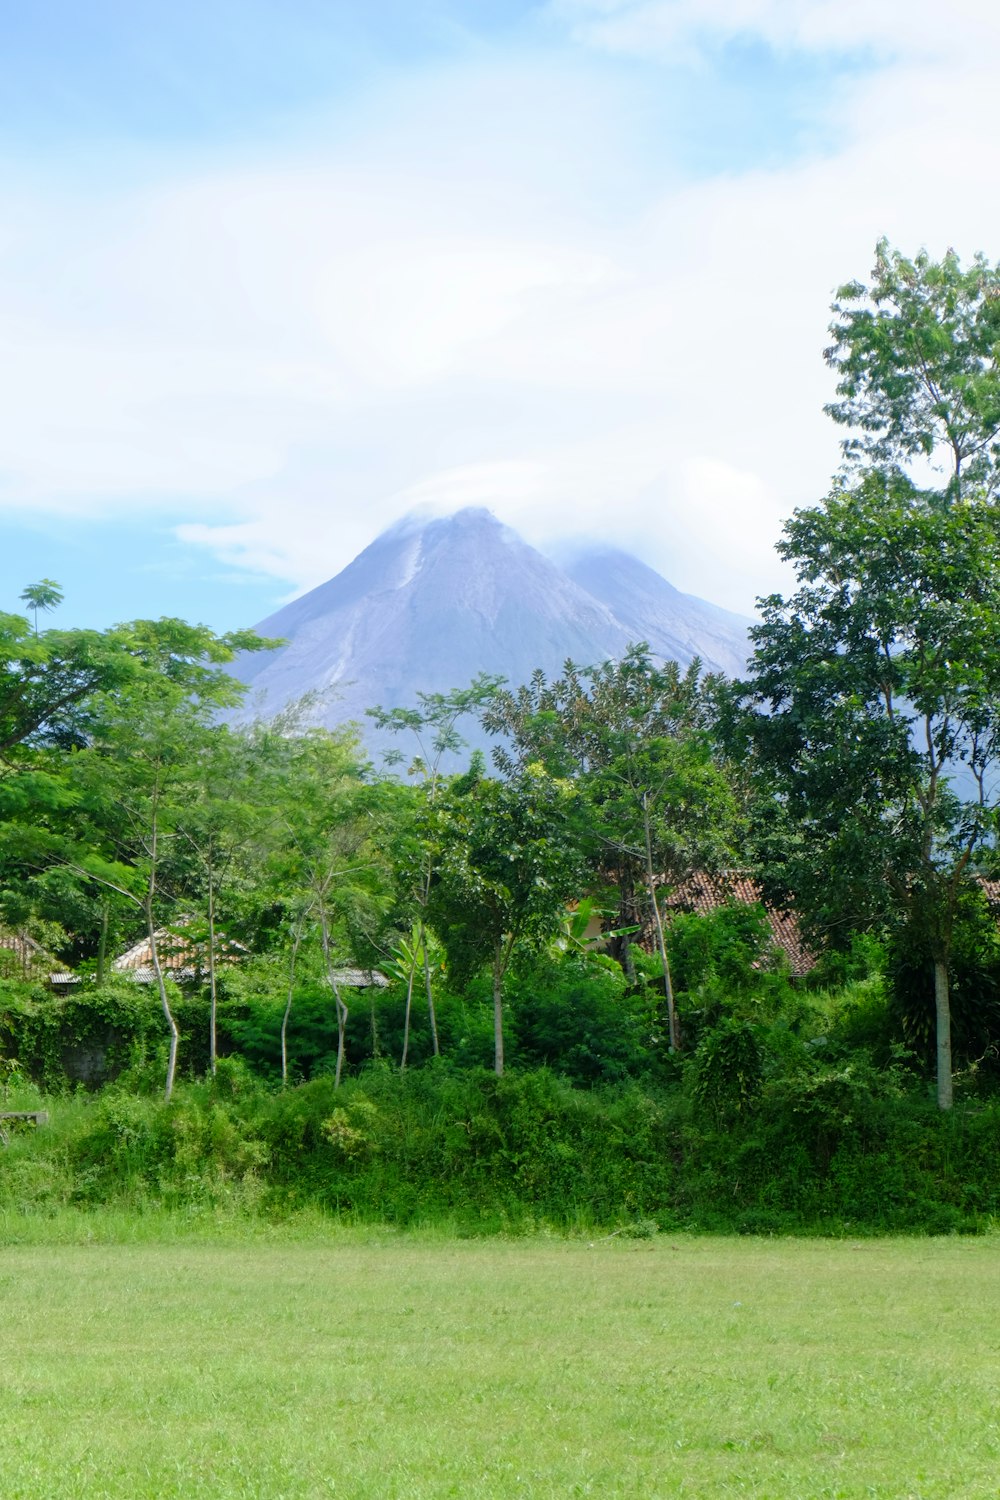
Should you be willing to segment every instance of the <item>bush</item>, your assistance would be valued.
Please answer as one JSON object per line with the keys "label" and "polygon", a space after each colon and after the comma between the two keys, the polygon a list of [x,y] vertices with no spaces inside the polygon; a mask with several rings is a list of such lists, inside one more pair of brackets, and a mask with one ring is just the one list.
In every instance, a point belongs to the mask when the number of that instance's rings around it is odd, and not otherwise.
{"label": "bush", "polygon": [[649,1074],[656,1063],[654,1009],[646,991],[630,992],[618,964],[570,956],[558,959],[543,958],[513,976],[509,985],[509,1054],[515,1065],[527,1068],[548,1067],[581,1085],[615,1082]]}
{"label": "bush", "polygon": [[[956,1067],[972,1068],[979,1079],[993,1086],[1000,1077],[1000,933],[980,891],[972,891],[961,898],[949,966],[952,1044]],[[887,969],[892,999],[890,1018],[895,1037],[911,1049],[929,1072],[933,1067],[935,1051],[935,1016],[933,962],[921,934],[906,928],[897,934],[889,947]]]}
{"label": "bush", "polygon": [[42,989],[0,994],[0,1048],[8,1057],[16,1059],[22,1072],[48,1091],[78,1084],[95,1089],[117,1076],[164,1036],[164,1021],[158,999],[149,988],[121,978],[99,987],[87,984],[65,996],[55,996]]}
{"label": "bush", "polygon": [[761,1050],[753,1028],[744,1021],[724,1020],[704,1035],[695,1055],[693,1094],[698,1104],[712,1113],[719,1122],[725,1122],[749,1112],[758,1100],[764,1080]]}
{"label": "bush", "polygon": [[678,992],[695,992],[710,984],[733,996],[758,987],[762,974],[781,970],[781,957],[774,948],[770,924],[763,905],[733,902],[705,914],[681,913],[672,917],[668,933],[673,981]]}

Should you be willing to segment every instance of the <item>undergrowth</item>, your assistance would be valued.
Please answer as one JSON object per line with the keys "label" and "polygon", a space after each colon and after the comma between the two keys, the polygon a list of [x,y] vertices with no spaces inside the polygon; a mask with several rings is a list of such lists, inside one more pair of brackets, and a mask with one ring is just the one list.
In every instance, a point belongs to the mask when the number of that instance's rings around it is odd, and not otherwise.
{"label": "undergrowth", "polygon": [[[314,1215],[344,1223],[427,1229],[438,1224],[463,1234],[530,1233],[546,1227],[585,1233],[647,1227],[753,1233],[979,1232],[1000,1213],[1000,1188],[994,1167],[1000,1150],[1000,1103],[963,1105],[944,1117],[902,1069],[876,1069],[859,1059],[799,1075],[767,1076],[759,1055],[733,1027],[692,1063],[684,1086],[656,1089],[636,1083],[582,1090],[544,1069],[505,1075],[434,1065],[400,1074],[386,1065],[373,1065],[338,1088],[325,1076],[286,1090],[262,1085],[239,1060],[223,1060],[215,1082],[184,1083],[169,1103],[138,1089],[130,1076],[96,1094],[44,1095],[31,1084],[8,1077],[4,1109],[48,1109],[47,1125],[11,1129],[0,1155],[0,1222],[7,1237],[31,1220],[103,1213],[215,1226],[242,1221],[278,1225]],[[738,1072],[728,1097],[724,1078],[706,1079],[707,1068],[725,1066],[727,1059]]]}

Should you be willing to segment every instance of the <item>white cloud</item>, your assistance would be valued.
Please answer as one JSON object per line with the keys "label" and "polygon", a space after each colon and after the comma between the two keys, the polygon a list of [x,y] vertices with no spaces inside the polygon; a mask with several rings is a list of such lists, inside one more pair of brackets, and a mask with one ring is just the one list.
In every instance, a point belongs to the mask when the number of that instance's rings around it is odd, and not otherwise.
{"label": "white cloud", "polygon": [[867,48],[884,57],[917,57],[939,61],[967,56],[1000,40],[1000,15],[984,0],[953,0],[947,7],[931,0],[772,0],[553,0],[552,13],[570,23],[579,41],[613,52],[677,58],[703,47],[739,39],[757,39],[778,50],[858,52]]}
{"label": "white cloud", "polygon": [[[929,6],[872,5],[716,0],[640,5],[621,0],[562,0],[559,10],[591,51],[577,64],[511,59],[420,79],[368,96],[352,118],[252,162],[183,164],[139,187],[107,181],[93,194],[11,182],[0,260],[0,323],[8,355],[0,365],[0,502],[79,514],[171,503],[188,518],[180,533],[230,562],[310,587],[343,566],[380,528],[414,505],[486,504],[538,543],[589,531],[635,546],[680,586],[741,610],[786,579],[772,552],[782,515],[820,495],[837,460],[837,434],[820,412],[831,386],[820,356],[833,286],[868,269],[875,240],[883,232],[904,248],[995,250],[999,224],[989,40],[996,23],[984,7],[952,11],[947,44],[929,61],[921,38],[944,30]],[[882,49],[887,61],[837,93],[838,148],[769,169],[683,182],[669,152],[652,167],[643,117],[601,63],[601,49],[692,47],[750,32],[776,47],[823,49],[854,41]]]}

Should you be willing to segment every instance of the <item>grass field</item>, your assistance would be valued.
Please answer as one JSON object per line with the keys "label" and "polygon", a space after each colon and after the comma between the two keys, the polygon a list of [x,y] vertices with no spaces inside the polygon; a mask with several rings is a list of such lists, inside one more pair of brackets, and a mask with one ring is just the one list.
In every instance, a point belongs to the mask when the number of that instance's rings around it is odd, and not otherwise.
{"label": "grass field", "polygon": [[83,1244],[10,1244],[0,1250],[0,1495],[5,1500],[102,1500],[106,1497],[342,1497],[668,1497],[983,1497],[1000,1495],[1000,1240],[769,1241],[660,1237],[647,1241],[464,1241],[337,1230],[296,1236]]}

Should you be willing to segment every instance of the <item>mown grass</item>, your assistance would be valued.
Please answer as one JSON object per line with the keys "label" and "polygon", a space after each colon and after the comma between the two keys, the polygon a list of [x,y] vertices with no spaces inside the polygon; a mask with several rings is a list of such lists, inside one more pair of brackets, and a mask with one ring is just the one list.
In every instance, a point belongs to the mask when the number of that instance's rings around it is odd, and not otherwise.
{"label": "mown grass", "polygon": [[[820,1497],[981,1497],[999,1495],[1000,1245],[994,1238],[847,1242],[702,1238],[486,1241],[299,1226],[249,1229],[226,1240],[203,1226],[158,1243],[129,1238],[122,1220],[114,1243],[44,1243],[40,1225],[18,1244],[9,1224],[0,1258],[0,1494],[6,1500],[184,1496],[417,1500],[433,1497],[695,1496]],[[102,1222],[77,1220],[78,1239]]]}

